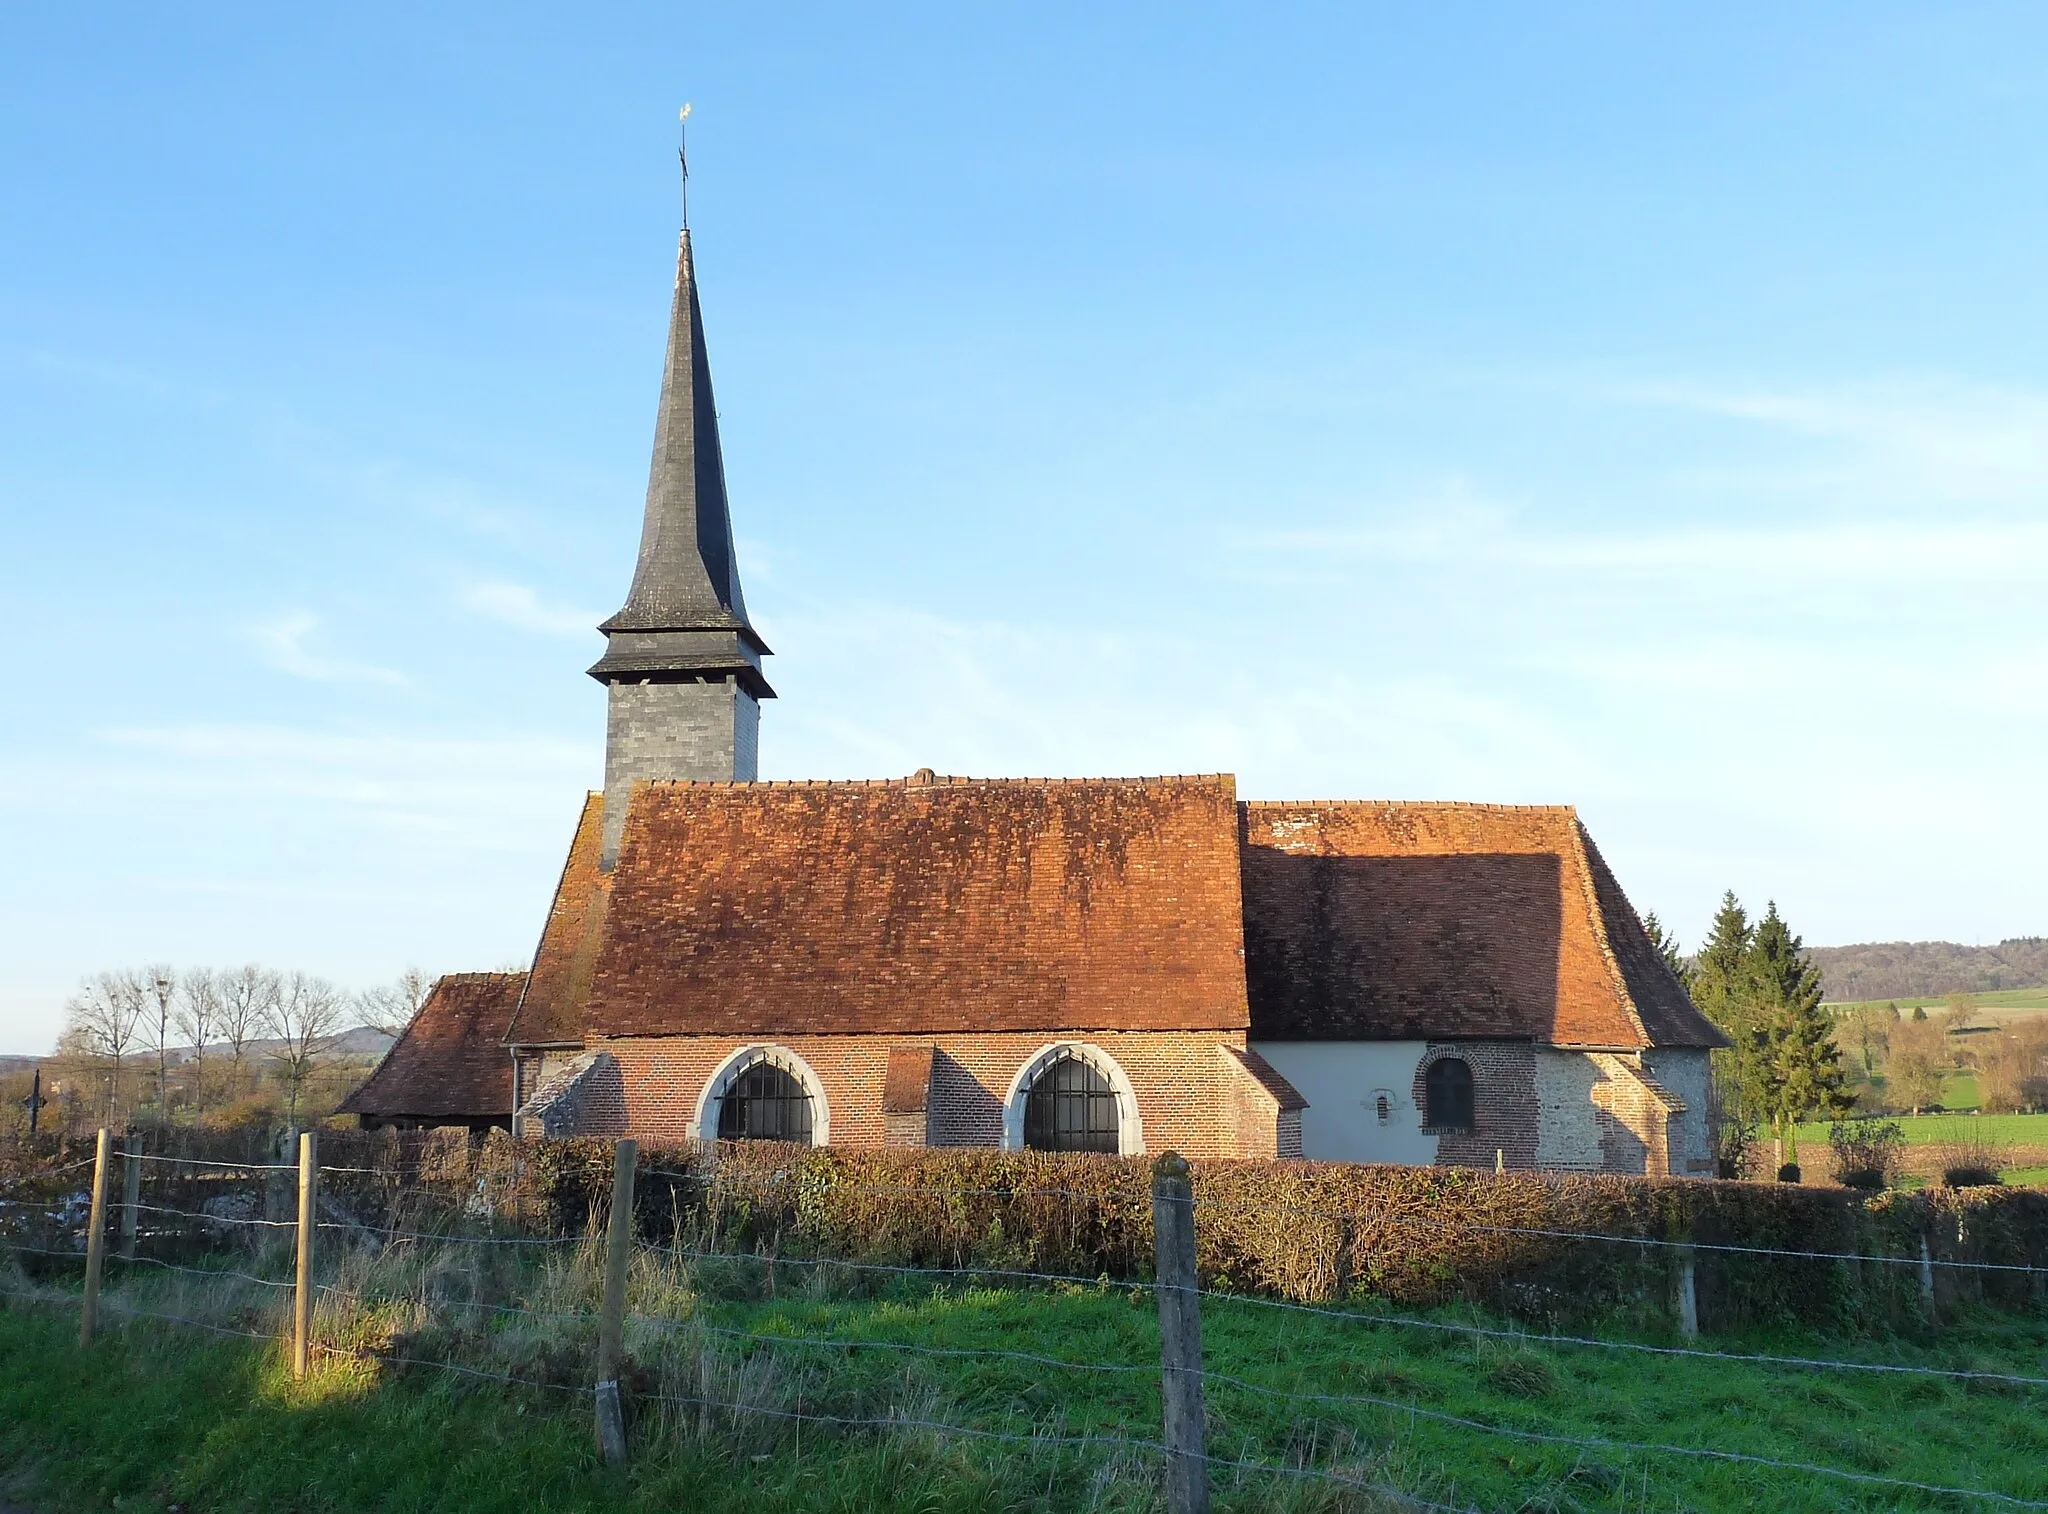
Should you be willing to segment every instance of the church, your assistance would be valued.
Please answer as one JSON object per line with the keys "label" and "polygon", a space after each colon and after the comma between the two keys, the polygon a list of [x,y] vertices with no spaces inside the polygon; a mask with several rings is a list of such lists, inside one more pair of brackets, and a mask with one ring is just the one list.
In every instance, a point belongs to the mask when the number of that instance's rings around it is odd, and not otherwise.
{"label": "church", "polygon": [[854,1146],[989,1147],[1694,1175],[1713,1173],[1707,1117],[1709,1052],[1726,1041],[1692,1006],[1572,808],[1431,802],[1241,800],[1230,774],[1055,779],[978,779],[931,772],[873,781],[758,781],[758,740],[768,652],[741,593],[690,234],[682,233],[639,555],[623,608],[601,625],[606,651],[590,672],[608,691],[604,789],[586,796],[529,971],[445,976],[375,1072],[342,1106],[366,1127],[504,1127],[524,1136],[629,1135],[657,1144],[749,1138]]}

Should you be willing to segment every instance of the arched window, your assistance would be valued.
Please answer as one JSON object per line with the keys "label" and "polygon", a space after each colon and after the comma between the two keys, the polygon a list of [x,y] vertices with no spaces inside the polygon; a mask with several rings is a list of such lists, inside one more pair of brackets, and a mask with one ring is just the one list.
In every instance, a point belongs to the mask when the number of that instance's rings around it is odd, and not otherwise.
{"label": "arched window", "polygon": [[1435,1129],[1470,1131],[1474,1126],[1474,1082],[1469,1064],[1459,1058],[1447,1057],[1432,1063],[1425,1073],[1426,1126]]}
{"label": "arched window", "polygon": [[1038,1151],[1120,1152],[1118,1096],[1107,1078],[1091,1064],[1069,1053],[1056,1056],[1038,1073],[1027,1092],[1024,1115],[1024,1146]]}
{"label": "arched window", "polygon": [[720,1101],[716,1137],[721,1140],[775,1140],[811,1144],[813,1137],[812,1100],[802,1083],[786,1069],[766,1060],[747,1067],[727,1086]]}
{"label": "arched window", "polygon": [[1375,1097],[1375,1112],[1378,1125],[1387,1127],[1392,1121],[1392,1101],[1390,1093],[1386,1091],[1378,1091]]}

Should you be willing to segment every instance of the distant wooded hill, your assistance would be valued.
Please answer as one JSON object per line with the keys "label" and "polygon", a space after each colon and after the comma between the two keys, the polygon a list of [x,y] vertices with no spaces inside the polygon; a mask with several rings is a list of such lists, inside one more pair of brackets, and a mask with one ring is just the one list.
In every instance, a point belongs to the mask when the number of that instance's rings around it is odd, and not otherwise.
{"label": "distant wooded hill", "polygon": [[1937,997],[1956,992],[1988,992],[2048,985],[2048,936],[2009,939],[1994,946],[1974,947],[1948,942],[1895,942],[1812,948],[1810,954],[1823,973],[1825,997],[1831,1001],[1847,1001]]}
{"label": "distant wooded hill", "polygon": [[[367,1026],[360,1026],[333,1036],[321,1045],[327,1056],[381,1058],[396,1038],[390,1032]],[[44,1059],[29,1055],[0,1055],[0,1075],[30,1070]],[[284,1043],[274,1040],[255,1040],[245,1044],[245,1056],[260,1059],[277,1050]],[[167,1055],[171,1064],[182,1066],[192,1058],[193,1047],[171,1048]],[[227,1043],[208,1043],[208,1058],[225,1060],[229,1054]],[[154,1052],[139,1049],[128,1054],[138,1066],[154,1057]]]}

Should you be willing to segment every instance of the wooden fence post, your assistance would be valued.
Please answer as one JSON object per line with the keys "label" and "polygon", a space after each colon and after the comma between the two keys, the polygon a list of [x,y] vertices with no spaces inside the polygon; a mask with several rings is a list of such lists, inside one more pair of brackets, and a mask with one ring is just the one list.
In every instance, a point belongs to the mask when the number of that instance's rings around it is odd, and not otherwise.
{"label": "wooden fence post", "polygon": [[1168,1514],[1207,1514],[1209,1507],[1200,1313],[1191,1186],[1187,1162],[1176,1153],[1166,1152],[1155,1162],[1152,1205],[1155,1234],[1155,1272],[1162,1347],[1162,1389]]}
{"label": "wooden fence post", "polygon": [[293,1364],[294,1378],[302,1381],[308,1374],[310,1363],[313,1305],[313,1276],[317,1222],[317,1132],[310,1130],[301,1134],[299,1142],[299,1175]]}
{"label": "wooden fence post", "polygon": [[135,1260],[137,1249],[138,1217],[142,1171],[142,1157],[137,1151],[123,1150],[123,1184],[120,1255],[124,1261]]}
{"label": "wooden fence post", "polygon": [[1699,1330],[1696,1280],[1696,1259],[1693,1247],[1688,1245],[1681,1248],[1679,1253],[1678,1302],[1679,1325],[1681,1336],[1689,1340],[1698,1338]]}
{"label": "wooden fence post", "polygon": [[629,1138],[617,1141],[608,1230],[606,1268],[598,1344],[597,1380],[595,1387],[596,1433],[600,1453],[607,1464],[619,1465],[626,1457],[626,1440],[617,1378],[621,1359],[625,1303],[632,1243],[634,1178],[637,1159],[637,1142]]}
{"label": "wooden fence post", "polygon": [[1923,1233],[1919,1241],[1919,1290],[1922,1310],[1930,1320],[1935,1316],[1935,1289],[1933,1267],[1928,1239]]}
{"label": "wooden fence post", "polygon": [[95,1332],[99,1291],[104,1260],[106,1208],[112,1153],[112,1143],[110,1131],[103,1127],[98,1131],[87,1243],[87,1254],[81,1317],[80,1346],[90,1345]]}

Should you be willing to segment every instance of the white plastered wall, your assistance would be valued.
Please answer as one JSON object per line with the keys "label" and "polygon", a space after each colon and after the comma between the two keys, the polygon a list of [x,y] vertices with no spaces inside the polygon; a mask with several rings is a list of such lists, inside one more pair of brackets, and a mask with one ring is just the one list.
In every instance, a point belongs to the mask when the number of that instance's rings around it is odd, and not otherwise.
{"label": "white plastered wall", "polygon": [[[1421,1116],[1413,1101],[1414,1075],[1428,1048],[1427,1042],[1355,1041],[1254,1042],[1251,1048],[1266,1059],[1308,1102],[1301,1114],[1302,1154],[1306,1159],[1433,1166],[1437,1156],[1437,1137],[1423,1134]],[[1389,1123],[1379,1123],[1377,1104],[1382,1095],[1389,1101]]]}

